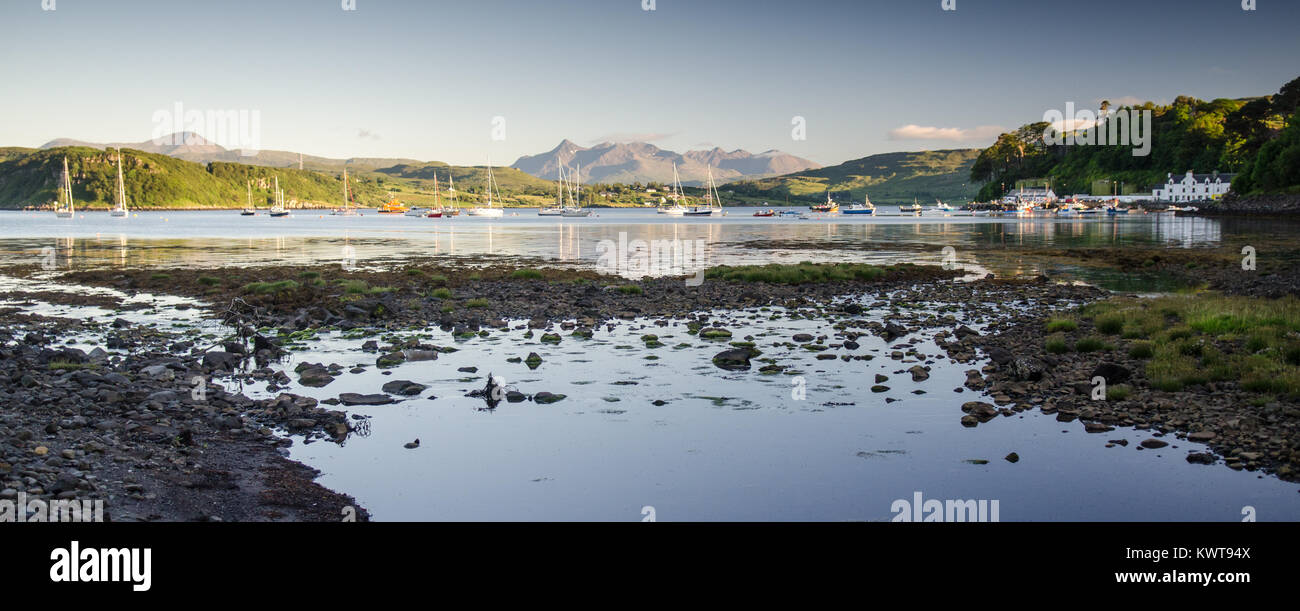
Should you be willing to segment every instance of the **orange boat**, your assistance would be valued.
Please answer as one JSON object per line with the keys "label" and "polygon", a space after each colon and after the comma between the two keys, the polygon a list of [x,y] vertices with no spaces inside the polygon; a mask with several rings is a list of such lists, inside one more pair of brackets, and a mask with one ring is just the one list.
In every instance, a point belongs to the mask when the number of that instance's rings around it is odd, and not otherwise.
{"label": "orange boat", "polygon": [[381,214],[405,214],[409,209],[399,203],[397,199],[395,199],[385,204],[381,205],[377,212]]}

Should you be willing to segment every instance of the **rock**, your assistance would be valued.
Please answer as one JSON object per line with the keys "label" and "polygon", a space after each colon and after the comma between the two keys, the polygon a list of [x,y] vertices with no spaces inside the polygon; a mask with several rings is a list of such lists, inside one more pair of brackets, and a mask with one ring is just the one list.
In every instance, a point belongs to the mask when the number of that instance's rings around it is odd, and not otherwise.
{"label": "rock", "polygon": [[394,399],[384,394],[373,394],[341,393],[338,398],[341,403],[348,406],[363,405],[384,405],[394,403]]}
{"label": "rock", "polygon": [[1131,378],[1132,372],[1127,368],[1121,365],[1110,362],[1103,362],[1096,367],[1092,372],[1091,377],[1103,377],[1108,385],[1113,385],[1123,383]]}
{"label": "rock", "polygon": [[978,418],[992,418],[998,414],[996,407],[989,403],[977,401],[971,401],[965,403],[961,406],[961,410],[966,413],[974,416]]}
{"label": "rock", "polygon": [[1214,440],[1217,436],[1216,432],[1208,431],[1197,431],[1199,432],[1194,432],[1187,435],[1187,439],[1190,441],[1201,442],[1206,442]]}
{"label": "rock", "polygon": [[795,334],[792,338],[793,341],[800,344],[805,343],[811,342],[815,339],[813,335],[805,333],[798,333],[800,334]]}
{"label": "rock", "polygon": [[880,393],[887,392],[891,389],[887,386],[881,385],[873,385],[870,390],[874,393]]}
{"label": "rock", "polygon": [[751,366],[752,353],[751,349],[740,348],[723,351],[715,355],[712,360],[715,365],[721,369],[733,371],[749,370]]}
{"label": "rock", "polygon": [[524,360],[524,363],[532,370],[536,369],[544,360],[535,352],[530,352]]}
{"label": "rock", "polygon": [[33,451],[36,455],[40,456],[44,456],[49,453],[49,449],[44,446],[37,446]]}
{"label": "rock", "polygon": [[699,337],[711,339],[715,339],[732,338],[732,332],[726,329],[717,327],[703,328],[699,332]]}
{"label": "rock", "polygon": [[890,322],[885,325],[884,332],[885,330],[884,337],[887,341],[891,341],[896,338],[905,336],[908,334],[908,330],[904,327],[894,322]]}
{"label": "rock", "polygon": [[522,402],[527,399],[526,395],[516,390],[511,390],[506,392],[506,400],[510,403],[517,403]]}
{"label": "rock", "polygon": [[1019,455],[1015,452],[1010,452],[1004,459],[1011,463],[1017,463],[1020,459]]}
{"label": "rock", "polygon": [[986,352],[993,364],[1004,365],[1014,360],[1014,355],[1007,350],[997,346],[987,348]]}
{"label": "rock", "polygon": [[336,380],[325,368],[311,368],[305,370],[300,373],[299,383],[305,386],[312,387],[323,387]]}
{"label": "rock", "polygon": [[406,356],[404,352],[399,351],[381,355],[377,360],[377,366],[380,368],[391,368],[399,365],[406,361]]}
{"label": "rock", "polygon": [[395,380],[385,383],[382,387],[382,392],[407,396],[417,395],[429,387],[425,385],[406,380]]}
{"label": "rock", "polygon": [[961,424],[966,427],[973,427],[977,426],[980,422],[979,418],[971,415],[964,415],[961,419]]}
{"label": "rock", "polygon": [[543,391],[533,395],[533,401],[540,404],[549,404],[557,402],[566,398],[566,395],[560,394],[555,394]]}
{"label": "rock", "polygon": [[1166,447],[1169,443],[1158,439],[1150,438],[1142,441],[1139,445],[1140,447],[1148,449],[1156,449]]}
{"label": "rock", "polygon": [[979,337],[980,333],[972,329],[965,325],[960,325],[954,332],[955,337],[959,340],[966,338],[964,337],[972,336]]}
{"label": "rock", "polygon": [[168,367],[164,365],[153,365],[141,369],[140,372],[143,375],[156,380],[165,381],[170,381],[175,379],[175,373]]}
{"label": "rock", "polygon": [[847,340],[843,342],[843,346],[846,350],[850,350],[850,351],[858,349],[861,345],[852,340]]}
{"label": "rock", "polygon": [[545,333],[540,337],[539,341],[543,343],[559,343],[563,340],[560,335],[553,333]]}
{"label": "rock", "polygon": [[1187,456],[1186,459],[1188,463],[1209,465],[1214,463],[1216,461],[1215,456],[1211,453],[1205,452],[1207,453],[1192,453]]}
{"label": "rock", "polygon": [[1011,363],[1011,372],[1015,379],[1023,381],[1038,381],[1042,379],[1046,370],[1044,364],[1037,359],[1030,357],[1015,358]]}
{"label": "rock", "polygon": [[236,353],[220,351],[214,351],[203,354],[202,365],[206,368],[214,370],[232,370],[237,369],[244,356]]}
{"label": "rock", "polygon": [[368,340],[361,345],[361,350],[369,352],[374,352],[378,351],[378,345],[377,341],[372,339],[373,340]]}
{"label": "rock", "polygon": [[888,376],[881,374],[876,374],[874,379],[877,384],[882,383],[889,380]]}
{"label": "rock", "polygon": [[403,351],[403,353],[406,361],[423,361],[436,360],[438,357],[438,352],[431,350],[410,349]]}
{"label": "rock", "polygon": [[461,367],[457,369],[458,372],[467,373],[477,373],[478,368],[473,366],[469,366],[465,367]]}
{"label": "rock", "polygon": [[911,374],[914,382],[924,381],[930,377],[929,371],[924,367],[920,365],[917,365],[912,367],[908,370]]}
{"label": "rock", "polygon": [[1112,427],[1102,423],[1092,422],[1085,423],[1085,433],[1102,433],[1114,430]]}

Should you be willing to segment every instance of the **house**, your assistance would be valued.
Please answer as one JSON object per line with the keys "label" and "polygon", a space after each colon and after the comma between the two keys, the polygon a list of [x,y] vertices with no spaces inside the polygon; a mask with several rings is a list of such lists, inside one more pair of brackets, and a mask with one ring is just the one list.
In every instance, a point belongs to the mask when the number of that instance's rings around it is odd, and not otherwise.
{"label": "house", "polygon": [[1217,172],[1210,174],[1197,174],[1189,171],[1179,179],[1175,179],[1169,173],[1167,182],[1156,187],[1153,192],[1154,199],[1161,202],[1192,202],[1217,200],[1229,191],[1231,182],[1235,174],[1221,174]]}

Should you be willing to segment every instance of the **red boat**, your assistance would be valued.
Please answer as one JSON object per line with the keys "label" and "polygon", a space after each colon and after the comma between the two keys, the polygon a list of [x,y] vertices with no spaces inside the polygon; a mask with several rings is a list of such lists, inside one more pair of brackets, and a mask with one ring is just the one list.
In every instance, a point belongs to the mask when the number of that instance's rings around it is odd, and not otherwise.
{"label": "red boat", "polygon": [[776,215],[773,209],[767,209],[769,210],[762,211],[762,210],[758,211],[753,214],[754,217],[772,217]]}
{"label": "red boat", "polygon": [[427,218],[443,218],[443,211],[439,210],[433,210],[426,213],[425,216]]}

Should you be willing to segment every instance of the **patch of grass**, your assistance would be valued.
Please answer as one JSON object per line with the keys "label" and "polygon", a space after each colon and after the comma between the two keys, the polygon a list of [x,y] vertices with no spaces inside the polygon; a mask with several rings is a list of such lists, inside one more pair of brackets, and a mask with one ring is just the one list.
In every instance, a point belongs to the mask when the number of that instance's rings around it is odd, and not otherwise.
{"label": "patch of grass", "polygon": [[1078,326],[1077,322],[1073,319],[1061,318],[1051,318],[1046,324],[1046,331],[1050,333],[1065,332],[1071,332],[1077,330]]}
{"label": "patch of grass", "polygon": [[464,305],[469,308],[484,308],[488,307],[489,303],[488,299],[482,298],[469,299],[471,300],[466,301]]}
{"label": "patch of grass", "polygon": [[405,271],[405,275],[412,277],[423,277],[427,275],[425,271],[415,268],[410,268]]}
{"label": "patch of grass", "polygon": [[1047,338],[1045,342],[1045,349],[1050,353],[1059,354],[1064,353],[1069,351],[1069,347],[1067,342],[1063,335],[1057,334]]}
{"label": "patch of grass", "polygon": [[887,270],[878,266],[853,263],[819,264],[803,262],[796,264],[771,264],[759,266],[719,266],[708,269],[705,273],[705,279],[748,282],[758,282],[793,285],[811,283],[858,281],[872,281],[884,276]]}
{"label": "patch of grass", "polygon": [[197,281],[200,284],[207,286],[216,286],[220,284],[220,279],[214,277],[208,276],[200,276]]}
{"label": "patch of grass", "polygon": [[1098,331],[1107,335],[1118,335],[1123,331],[1125,320],[1122,314],[1108,314],[1110,315],[1100,316],[1095,319],[1095,325]]}
{"label": "patch of grass", "polygon": [[1141,341],[1140,342],[1136,342],[1130,347],[1129,356],[1136,359],[1151,359],[1154,355],[1154,350],[1150,341]]}
{"label": "patch of grass", "polygon": [[1091,336],[1079,339],[1075,345],[1075,351],[1082,352],[1109,351],[1115,348],[1100,338]]}
{"label": "patch of grass", "polygon": [[391,287],[370,287],[367,282],[360,280],[340,280],[339,284],[347,294],[360,295],[373,295],[391,292],[395,290]]}
{"label": "patch of grass", "polygon": [[643,289],[637,285],[623,285],[616,288],[619,293],[626,295],[639,295],[643,294]]}
{"label": "patch of grass", "polygon": [[1132,388],[1127,385],[1116,385],[1114,386],[1108,386],[1106,392],[1106,399],[1114,401],[1119,400],[1123,400],[1129,397],[1132,392]]}
{"label": "patch of grass", "polygon": [[445,300],[453,298],[453,294],[451,290],[446,288],[438,288],[431,292],[430,296],[434,298],[441,299]]}
{"label": "patch of grass", "polygon": [[168,274],[164,273],[155,273],[150,276],[151,281],[163,281],[168,280],[172,277]]}
{"label": "patch of grass", "polygon": [[305,271],[299,274],[299,279],[307,281],[313,281],[319,279],[321,275],[319,272],[313,271]]}
{"label": "patch of grass", "polygon": [[276,282],[256,282],[248,284],[243,287],[243,292],[247,293],[262,294],[272,294],[297,290],[300,286],[296,281],[290,280],[285,280]]}
{"label": "patch of grass", "polygon": [[529,280],[542,279],[543,275],[541,271],[534,269],[519,269],[510,274],[510,278],[517,280]]}
{"label": "patch of grass", "polygon": [[450,304],[446,304],[441,308],[441,312],[446,313],[451,313],[455,311],[455,307]]}

